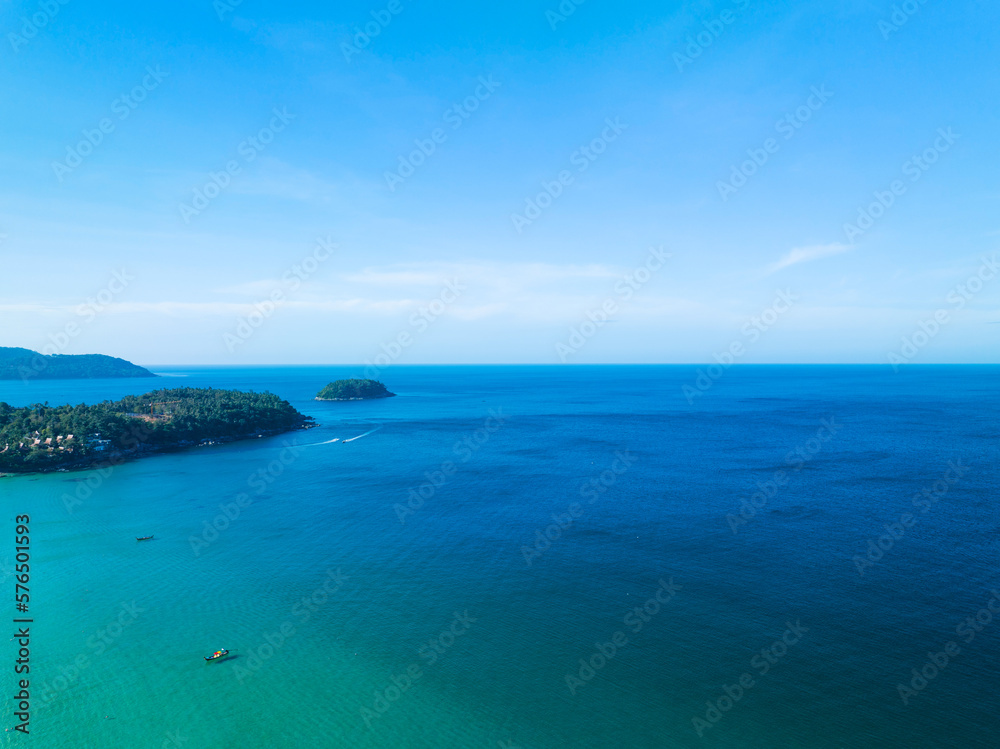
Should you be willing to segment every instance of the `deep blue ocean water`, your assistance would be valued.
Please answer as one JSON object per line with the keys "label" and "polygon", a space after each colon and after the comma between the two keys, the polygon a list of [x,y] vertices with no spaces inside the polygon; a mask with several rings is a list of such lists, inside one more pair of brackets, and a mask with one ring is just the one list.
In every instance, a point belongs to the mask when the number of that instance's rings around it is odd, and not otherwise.
{"label": "deep blue ocean water", "polygon": [[[698,377],[696,366],[450,367],[390,367],[381,378],[399,397],[369,402],[321,403],[312,398],[327,381],[362,374],[353,367],[249,368],[155,368],[162,380],[0,382],[0,402],[89,403],[176,385],[270,390],[318,420],[314,430],[133,460],[104,476],[90,471],[0,478],[7,528],[0,560],[13,561],[14,516],[30,513],[32,553],[32,736],[2,733],[4,745],[44,747],[618,747],[919,748],[1000,746],[1000,504],[1000,367],[989,367],[759,366],[734,367],[689,403],[681,391]],[[4,728],[13,726],[13,641],[6,650]],[[201,657],[223,646],[234,651],[231,659],[207,665]]]}

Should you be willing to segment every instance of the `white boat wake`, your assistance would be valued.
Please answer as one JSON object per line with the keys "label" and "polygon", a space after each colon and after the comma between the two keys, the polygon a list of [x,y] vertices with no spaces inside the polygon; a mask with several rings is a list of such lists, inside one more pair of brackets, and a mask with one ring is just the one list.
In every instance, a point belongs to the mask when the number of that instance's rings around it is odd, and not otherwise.
{"label": "white boat wake", "polygon": [[315,446],[334,443],[340,441],[340,438],[335,438],[330,440],[318,443],[312,443],[307,445],[303,445],[303,447]]}
{"label": "white boat wake", "polygon": [[360,435],[347,439],[343,440],[345,443],[353,441],[369,435],[377,431],[383,427],[379,426],[378,427]]}
{"label": "white boat wake", "polygon": [[369,435],[377,431],[383,427],[381,425],[369,431],[351,438],[341,440],[341,438],[335,438],[322,442],[304,445],[301,447],[306,447],[324,445],[334,443],[341,441],[345,444]]}

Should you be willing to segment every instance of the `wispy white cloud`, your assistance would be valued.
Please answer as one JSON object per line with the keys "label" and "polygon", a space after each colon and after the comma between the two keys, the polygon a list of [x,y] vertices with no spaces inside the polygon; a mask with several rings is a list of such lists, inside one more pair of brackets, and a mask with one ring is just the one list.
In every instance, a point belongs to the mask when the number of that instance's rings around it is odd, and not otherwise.
{"label": "wispy white cloud", "polygon": [[364,268],[358,272],[344,275],[341,279],[349,283],[382,286],[440,286],[444,281],[455,277],[487,286],[495,287],[502,286],[509,289],[512,284],[521,287],[561,282],[573,279],[609,279],[620,277],[627,269],[598,264],[584,265],[563,265],[539,263],[471,263],[418,263]]}
{"label": "wispy white cloud", "polygon": [[[243,195],[273,197],[310,203],[328,203],[340,201],[344,185],[320,177],[306,169],[296,167],[273,157],[261,156],[257,169],[251,174],[244,175],[240,180],[234,181],[231,192]],[[358,184],[350,184],[348,188],[357,188]]]}
{"label": "wispy white cloud", "polygon": [[[575,320],[588,309],[617,294],[615,284],[633,269],[623,266],[592,264],[504,263],[471,261],[456,263],[426,262],[373,266],[306,280],[293,290],[287,280],[274,277],[253,279],[215,288],[185,299],[169,298],[116,301],[105,306],[102,313],[115,316],[144,314],[170,318],[200,319],[244,316],[279,290],[283,296],[275,305],[285,310],[324,315],[345,315],[356,322],[389,318],[410,312],[441,296],[446,289],[461,289],[456,301],[447,305],[446,315],[468,322],[493,318],[549,323]],[[628,302],[629,313],[638,318],[687,317],[708,314],[704,306],[681,299],[660,296],[648,289]],[[75,315],[78,305],[62,303],[10,303],[0,304],[0,312],[59,315]]]}
{"label": "wispy white cloud", "polygon": [[233,28],[246,34],[255,43],[286,52],[324,53],[330,49],[331,40],[338,36],[348,36],[349,32],[343,25],[316,21],[305,21],[294,23],[268,22],[262,23],[240,16],[235,16],[230,24]]}
{"label": "wispy white cloud", "polygon": [[347,283],[377,286],[425,286],[440,285],[445,278],[457,272],[453,267],[445,268],[441,266],[435,270],[425,269],[415,266],[402,266],[398,267],[373,267],[365,268],[358,272],[342,275],[341,279]]}
{"label": "wispy white cloud", "polygon": [[816,245],[794,248],[777,262],[768,267],[764,275],[769,275],[791,266],[846,252],[853,248],[849,245],[838,243],[823,245]]}

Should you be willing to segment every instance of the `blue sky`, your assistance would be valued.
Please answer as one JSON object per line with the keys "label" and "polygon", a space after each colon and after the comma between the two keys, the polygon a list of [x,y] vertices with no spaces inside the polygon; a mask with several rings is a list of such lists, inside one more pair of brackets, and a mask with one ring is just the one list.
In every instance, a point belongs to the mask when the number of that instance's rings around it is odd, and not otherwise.
{"label": "blue sky", "polygon": [[[986,2],[891,2],[770,2],[630,3],[533,1],[483,5],[408,1],[360,3],[175,2],[167,5],[0,0],[0,90],[5,112],[0,124],[0,344],[71,353],[106,353],[148,364],[355,363],[521,362],[710,362],[737,342],[746,344],[740,362],[887,362],[893,353],[912,363],[1000,361],[1000,276],[987,261],[1000,255],[1000,79],[995,75],[1000,9]],[[650,271],[651,247],[670,257]],[[795,300],[772,312],[779,292]]]}

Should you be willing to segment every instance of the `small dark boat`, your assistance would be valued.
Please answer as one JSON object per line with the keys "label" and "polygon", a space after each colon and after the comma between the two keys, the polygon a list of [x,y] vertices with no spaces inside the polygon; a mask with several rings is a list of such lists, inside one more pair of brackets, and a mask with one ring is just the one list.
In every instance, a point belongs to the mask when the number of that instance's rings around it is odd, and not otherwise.
{"label": "small dark boat", "polygon": [[151,533],[151,535],[142,537],[136,537],[136,540],[139,541],[150,540],[154,537]]}
{"label": "small dark boat", "polygon": [[219,659],[229,654],[229,650],[225,649],[221,649],[213,653],[212,655],[203,658],[207,661],[211,661]]}

